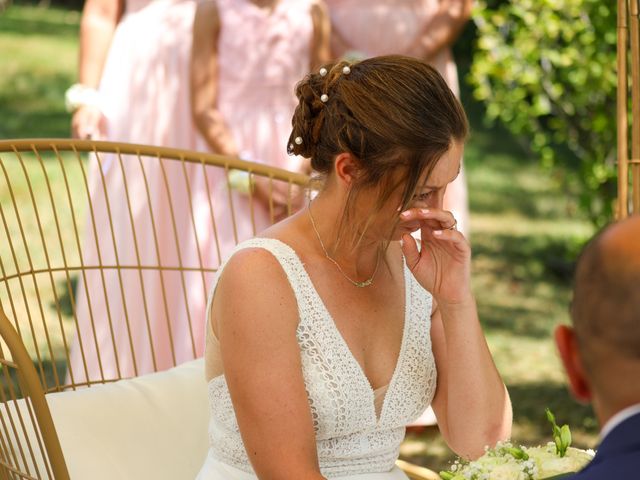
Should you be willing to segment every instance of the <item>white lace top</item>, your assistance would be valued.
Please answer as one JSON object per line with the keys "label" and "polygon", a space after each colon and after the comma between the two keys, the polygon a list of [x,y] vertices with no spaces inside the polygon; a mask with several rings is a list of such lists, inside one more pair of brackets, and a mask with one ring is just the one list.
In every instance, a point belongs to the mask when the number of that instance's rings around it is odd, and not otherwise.
{"label": "white lace top", "polygon": [[[295,294],[299,312],[297,336],[301,352],[303,373],[316,435],[318,460],[322,474],[331,477],[389,471],[394,467],[405,432],[405,425],[416,419],[432,401],[436,384],[436,372],[430,336],[431,295],[423,289],[405,266],[405,288],[406,294],[404,332],[398,360],[378,417],[374,405],[374,391],[359,364],[352,354],[311,281],[301,261],[292,248],[277,239],[255,238],[237,245],[235,251],[245,248],[263,248],[272,253],[284,270]],[[208,388],[210,407],[210,456],[222,462],[249,473],[253,472],[242,441],[224,374],[211,379]],[[212,297],[218,277],[225,265],[221,265],[212,289]]]}

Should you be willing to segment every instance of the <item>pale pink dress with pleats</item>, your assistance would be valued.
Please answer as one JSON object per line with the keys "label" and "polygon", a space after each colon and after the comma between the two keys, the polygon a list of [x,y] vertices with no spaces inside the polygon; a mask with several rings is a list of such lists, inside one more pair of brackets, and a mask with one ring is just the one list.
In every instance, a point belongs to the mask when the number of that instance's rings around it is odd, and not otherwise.
{"label": "pale pink dress with pleats", "polygon": [[287,155],[286,146],[291,130],[291,121],[297,102],[294,92],[295,85],[310,71],[310,54],[313,32],[310,0],[280,0],[272,11],[260,8],[248,0],[217,0],[221,26],[218,42],[219,84],[218,108],[233,134],[242,155],[255,161],[295,171],[302,167],[302,158]]}
{"label": "pale pink dress with pleats", "polygon": [[[220,31],[218,39],[218,86],[217,107],[234,138],[241,158],[297,172],[303,171],[305,160],[301,157],[287,155],[287,144],[291,131],[291,120],[298,102],[294,92],[295,86],[310,70],[313,29],[311,14],[311,0],[280,0],[272,11],[260,8],[248,0],[216,0],[220,22]],[[251,206],[247,195],[232,190],[231,194],[235,215],[232,219],[226,210],[217,212],[216,223],[218,243],[212,248],[219,252],[223,260],[238,243],[251,237],[273,224],[268,207],[255,199]],[[214,204],[229,204],[226,179],[222,176],[212,188]]]}
{"label": "pale pink dress with pleats", "polygon": [[[353,49],[366,57],[393,54],[405,54],[423,31],[439,8],[439,0],[325,0],[329,7],[332,27]],[[457,179],[447,187],[447,193],[445,199],[445,207],[454,213],[458,221],[458,228],[467,236],[469,228],[469,218],[466,182],[463,169]],[[459,94],[457,69],[450,49],[445,49],[432,59],[432,64],[445,79],[455,94]],[[334,52],[339,55],[344,55],[348,51]]]}
{"label": "pale pink dress with pleats", "polygon": [[[260,8],[248,0],[216,0],[221,27],[218,39],[218,88],[217,107],[233,136],[242,158],[296,172],[303,171],[305,160],[301,157],[287,155],[287,144],[291,131],[291,121],[298,102],[294,92],[296,84],[309,72],[311,60],[311,46],[313,39],[313,24],[311,14],[312,0],[280,0],[272,11]],[[221,210],[216,218],[218,245],[223,260],[236,245],[268,227],[272,222],[268,207],[255,200],[251,206],[246,195],[232,191],[235,219]],[[229,203],[225,177],[214,186],[214,203]]]}
{"label": "pale pink dress with pleats", "polygon": [[[95,380],[129,376],[163,369],[203,355],[206,294],[212,275],[175,271],[176,267],[216,268],[238,242],[251,237],[271,223],[268,210],[255,201],[252,209],[245,194],[227,190],[227,177],[221,170],[204,174],[201,166],[186,164],[186,180],[181,163],[165,162],[163,171],[154,160],[123,157],[125,169],[121,169],[116,156],[102,156],[101,164],[91,160],[89,183],[96,222],[88,220],[83,245],[83,263],[113,265],[117,257],[121,265],[134,264],[139,256],[143,265],[161,265],[166,269],[161,275],[154,271],[137,272],[125,270],[89,271],[79,277],[76,311],[83,344],[73,343],[71,364],[75,381]],[[245,0],[218,0],[221,29],[218,41],[219,79],[218,106],[245,158],[292,170],[300,170],[303,159],[286,155],[286,146],[296,102],[293,86],[308,72],[313,28],[309,0],[284,0],[270,13]],[[104,139],[204,150],[208,149],[192,124],[189,97],[189,64],[195,3],[191,0],[129,1],[115,34],[100,86],[108,126]],[[235,216],[230,216],[229,197],[233,203]],[[129,202],[124,186],[125,175],[129,189]],[[214,205],[214,219],[210,214],[209,204]],[[149,184],[149,203],[144,185]]]}

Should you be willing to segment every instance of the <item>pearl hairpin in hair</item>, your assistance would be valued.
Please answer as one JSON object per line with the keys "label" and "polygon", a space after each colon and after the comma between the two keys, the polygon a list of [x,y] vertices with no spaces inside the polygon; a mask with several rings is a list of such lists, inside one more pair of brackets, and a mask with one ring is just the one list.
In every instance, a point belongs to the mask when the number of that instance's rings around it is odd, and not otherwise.
{"label": "pearl hairpin in hair", "polygon": [[298,136],[296,137],[295,137],[294,141],[297,145],[301,145],[303,142],[303,141],[302,137]]}
{"label": "pearl hairpin in hair", "polygon": [[[342,69],[342,73],[345,75],[349,75],[351,72],[351,68],[347,65],[345,65]],[[329,98],[328,94],[324,93],[320,96],[320,100],[324,103],[328,102]],[[319,74],[323,77],[325,77],[328,73],[327,68],[323,67],[319,70]]]}

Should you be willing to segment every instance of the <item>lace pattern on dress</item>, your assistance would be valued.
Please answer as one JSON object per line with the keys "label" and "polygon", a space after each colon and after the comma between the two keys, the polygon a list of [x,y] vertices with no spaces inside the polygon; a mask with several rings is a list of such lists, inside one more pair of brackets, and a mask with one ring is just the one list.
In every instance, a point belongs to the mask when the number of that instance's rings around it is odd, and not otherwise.
{"label": "lace pattern on dress", "polygon": [[[318,458],[322,474],[326,476],[340,476],[390,471],[394,466],[405,431],[405,425],[416,419],[430,403],[435,392],[436,370],[431,346],[430,329],[431,295],[417,283],[406,267],[404,271],[406,296],[403,338],[396,367],[383,402],[379,419],[375,412],[374,393],[362,369],[352,354],[311,281],[300,259],[291,247],[276,239],[255,238],[238,245],[234,252],[244,248],[263,248],[270,252],[280,263],[291,285],[298,305],[299,319],[297,337],[301,352],[303,375],[316,434]],[[211,380],[208,387],[210,408],[209,436],[211,453],[216,459],[247,472],[253,472],[243,445],[225,378],[221,375]],[[211,292],[211,298],[215,289],[216,277]]]}

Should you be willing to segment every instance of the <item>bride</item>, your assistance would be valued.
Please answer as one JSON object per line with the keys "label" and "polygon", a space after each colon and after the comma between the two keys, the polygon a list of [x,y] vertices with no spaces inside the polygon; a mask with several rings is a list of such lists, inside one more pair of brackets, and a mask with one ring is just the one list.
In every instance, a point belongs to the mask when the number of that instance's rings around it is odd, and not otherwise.
{"label": "bride", "polygon": [[[320,191],[305,209],[237,247],[230,259],[221,267],[211,295],[207,329],[206,368],[210,406],[210,451],[197,479],[387,480],[407,479],[394,465],[406,426],[431,403],[444,439],[457,454],[470,459],[482,455],[484,446],[509,437],[512,417],[509,397],[490,354],[479,323],[470,284],[470,248],[451,213],[441,208],[446,186],[458,176],[468,126],[463,109],[440,75],[424,62],[400,56],[371,58],[355,64],[337,63],[307,76],[295,89],[299,102],[293,118],[289,152],[307,157],[322,180]],[[420,248],[410,234],[419,229],[422,235]]]}

